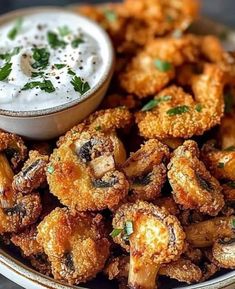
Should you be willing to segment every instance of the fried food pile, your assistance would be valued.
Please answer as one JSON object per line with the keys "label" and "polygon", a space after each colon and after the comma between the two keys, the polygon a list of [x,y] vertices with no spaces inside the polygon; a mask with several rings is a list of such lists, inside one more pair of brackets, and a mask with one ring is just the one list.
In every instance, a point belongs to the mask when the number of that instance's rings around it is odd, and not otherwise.
{"label": "fried food pile", "polygon": [[198,15],[198,2],[191,0],[126,0],[122,3],[99,6],[80,6],[74,9],[96,21],[108,32],[114,44],[117,60],[115,72],[107,95],[98,110],[58,139],[49,143],[30,142],[10,133],[0,132],[0,235],[3,242],[17,247],[24,258],[28,260],[36,270],[63,282],[73,284],[85,283],[101,273],[111,280],[116,280],[120,288],[145,289],[164,288],[168,278],[191,284],[206,281],[222,269],[230,270],[235,268],[235,88],[235,54],[224,50],[219,39],[211,35],[202,36],[188,33],[188,28]]}

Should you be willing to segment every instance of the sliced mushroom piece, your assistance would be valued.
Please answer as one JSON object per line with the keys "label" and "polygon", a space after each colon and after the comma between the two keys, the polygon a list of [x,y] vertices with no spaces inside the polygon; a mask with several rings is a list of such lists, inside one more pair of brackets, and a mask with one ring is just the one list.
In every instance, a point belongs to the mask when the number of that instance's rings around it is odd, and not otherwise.
{"label": "sliced mushroom piece", "polygon": [[220,266],[218,267],[233,269],[235,268],[235,236],[232,238],[225,238],[217,240],[214,244],[212,248],[212,253],[213,257],[216,261],[216,265]]}

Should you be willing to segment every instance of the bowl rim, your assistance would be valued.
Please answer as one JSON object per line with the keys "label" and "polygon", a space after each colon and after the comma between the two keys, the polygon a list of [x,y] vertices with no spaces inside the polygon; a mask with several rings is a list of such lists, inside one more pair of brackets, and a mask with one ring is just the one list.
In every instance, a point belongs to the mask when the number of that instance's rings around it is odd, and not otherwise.
{"label": "bowl rim", "polygon": [[[74,286],[68,285],[40,273],[21,262],[16,258],[11,256],[6,252],[2,249],[0,249],[0,265],[4,266],[8,270],[14,273],[19,275],[28,281],[36,284],[37,285],[42,286],[46,289],[90,289],[86,287]],[[216,289],[222,288],[225,286],[229,286],[235,284],[235,270],[227,273],[220,276],[204,282],[197,284],[181,287],[175,287],[171,289],[206,289],[211,288]],[[8,275],[4,272],[0,272],[6,277]],[[216,287],[220,285],[222,287]]]}
{"label": "bowl rim", "polygon": [[[103,74],[97,84],[82,96],[82,98],[73,100],[64,104],[49,108],[29,111],[15,111],[0,109],[0,115],[10,117],[35,117],[48,115],[57,113],[71,108],[81,103],[86,101],[90,98],[105,85],[105,83],[111,79],[114,70],[115,58],[115,54],[112,42],[106,31],[99,25],[94,21],[78,13],[73,12],[66,7],[66,8],[58,6],[35,6],[37,7],[32,7],[13,10],[13,11],[0,15],[0,25],[20,16],[26,16],[31,14],[35,14],[43,12],[50,12],[65,13],[70,14],[76,16],[95,28],[102,35],[102,45],[106,44],[107,48],[108,54],[105,58],[105,66]],[[101,42],[98,38],[99,43]]]}

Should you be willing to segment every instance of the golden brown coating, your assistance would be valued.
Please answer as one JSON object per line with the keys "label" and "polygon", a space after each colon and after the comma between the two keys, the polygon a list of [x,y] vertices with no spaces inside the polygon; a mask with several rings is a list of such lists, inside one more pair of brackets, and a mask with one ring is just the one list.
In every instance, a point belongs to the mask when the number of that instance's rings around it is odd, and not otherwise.
{"label": "golden brown coating", "polygon": [[38,229],[37,241],[42,246],[52,265],[52,271],[55,279],[59,280],[66,281],[70,284],[77,284],[81,282],[85,282],[95,277],[97,273],[102,270],[109,255],[109,250],[110,244],[106,236],[104,225],[101,215],[97,215],[94,217],[90,214],[80,213],[82,214],[72,213],[69,210],[64,208],[58,208],[53,211],[39,224]]}
{"label": "golden brown coating", "polygon": [[166,169],[165,164],[169,158],[170,154],[168,147],[157,140],[149,140],[143,144],[139,150],[132,154],[122,166],[122,169],[127,177],[130,185],[129,192],[129,200],[133,201],[138,200],[146,200],[146,201],[155,199],[161,192],[161,190],[166,180]]}
{"label": "golden brown coating", "polygon": [[227,217],[219,217],[208,220],[190,225],[184,228],[187,238],[188,243],[192,246],[198,248],[202,248],[212,246],[215,241],[220,238],[232,238],[234,235],[234,222],[235,218],[234,216],[231,216]]}
{"label": "golden brown coating", "polygon": [[223,189],[223,192],[225,201],[228,205],[233,204],[235,204],[235,182],[227,182],[227,183],[222,185]]}
{"label": "golden brown coating", "polygon": [[[113,230],[112,234],[114,241],[130,252],[130,266],[128,284],[131,288],[155,288],[155,281],[160,265],[167,263],[177,259],[183,251],[184,245],[185,235],[177,218],[171,215],[165,210],[146,202],[138,201],[133,204],[129,203],[122,206],[117,210],[113,220]],[[129,244],[124,241],[129,239]]]}
{"label": "golden brown coating", "polygon": [[195,264],[199,264],[201,262],[203,255],[202,251],[200,250],[202,249],[196,248],[191,247],[193,246],[187,245],[187,247],[183,255],[186,259],[188,259]]}
{"label": "golden brown coating", "polygon": [[127,194],[129,185],[124,174],[118,170],[117,165],[122,163],[125,159],[125,152],[122,144],[114,133],[104,133],[100,131],[83,131],[82,133],[74,135],[73,139],[66,137],[67,141],[62,144],[59,148],[54,151],[50,158],[50,162],[47,169],[47,178],[50,190],[62,203],[72,209],[83,211],[95,211],[107,208],[112,208],[118,204]]}
{"label": "golden brown coating", "polygon": [[108,261],[104,269],[104,273],[108,278],[110,280],[117,279],[119,280],[128,278],[129,267],[130,263],[130,257],[126,255],[122,255],[122,256],[115,257],[111,257]]}
{"label": "golden brown coating", "polygon": [[114,93],[115,94],[110,94],[104,98],[103,103],[102,101],[101,107],[106,109],[118,107],[123,107],[123,106],[129,109],[133,109],[139,106],[139,102],[133,95],[129,95],[125,96],[120,94]]}
{"label": "golden brown coating", "polygon": [[[185,62],[195,62],[198,56],[198,39],[194,36],[188,35],[181,38],[162,38],[154,40],[147,45],[145,49],[137,54],[133,59],[130,64],[128,64],[125,71],[120,74],[120,78],[121,86],[129,93],[137,95],[140,99],[157,93],[167,85],[175,76],[175,67],[181,65]],[[160,67],[163,65],[167,67]]]}
{"label": "golden brown coating", "polygon": [[216,149],[212,144],[208,143],[203,146],[201,155],[204,162],[212,174],[214,176],[218,179],[221,180],[225,179],[226,180],[230,180],[235,181],[235,149],[231,149],[225,150],[224,151]]}
{"label": "golden brown coating", "polygon": [[16,202],[12,207],[6,208],[0,208],[0,234],[11,232],[17,232],[36,222],[40,214],[42,209],[40,197],[38,193],[34,193],[24,196],[18,196]]}
{"label": "golden brown coating", "polygon": [[18,136],[14,134],[3,132],[1,130],[0,135],[0,151],[5,153],[11,164],[13,169],[16,169],[21,162],[26,158],[27,150],[27,149],[21,137]]}
{"label": "golden brown coating", "polygon": [[183,145],[177,148],[174,152],[168,167],[168,175],[169,181],[173,190],[173,194],[175,201],[186,209],[195,209],[201,212],[215,217],[224,205],[224,200],[222,192],[222,188],[219,183],[207,170],[204,164],[199,159],[199,150],[196,142],[192,141],[186,141]]}
{"label": "golden brown coating", "polygon": [[140,130],[140,134],[146,138],[157,138],[162,139],[170,137],[177,137],[188,138],[194,135],[200,135],[220,122],[224,109],[223,89],[224,85],[222,72],[216,65],[208,64],[204,66],[203,74],[192,76],[192,89],[194,93],[195,99],[189,94],[184,91],[181,87],[171,86],[163,90],[155,97],[157,104],[151,111],[141,111],[136,114],[136,121]]}
{"label": "golden brown coating", "polygon": [[222,119],[221,124],[219,130],[219,138],[221,145],[221,149],[224,150],[235,148],[235,125],[234,127],[235,119],[235,114],[231,114],[229,115],[225,115]]}
{"label": "golden brown coating", "polygon": [[216,262],[216,265],[223,268],[235,269],[235,237],[233,238],[225,238],[217,240],[214,244],[212,248],[212,255]]}
{"label": "golden brown coating", "polygon": [[158,198],[153,201],[154,204],[161,208],[163,208],[169,212],[169,214],[176,216],[180,213],[179,207],[178,206],[174,200],[171,196],[167,197],[164,197]]}
{"label": "golden brown coating", "polygon": [[211,263],[205,262],[202,267],[202,277],[200,281],[201,282],[203,282],[209,279],[219,271],[221,269],[218,266],[213,263]]}
{"label": "golden brown coating", "polygon": [[18,174],[14,176],[12,185],[14,190],[20,192],[25,193],[23,194],[29,193],[38,188],[43,184],[45,183],[46,179],[46,166],[50,158],[46,155],[42,155],[37,151],[30,151],[28,160],[25,162],[23,167],[19,173]]}

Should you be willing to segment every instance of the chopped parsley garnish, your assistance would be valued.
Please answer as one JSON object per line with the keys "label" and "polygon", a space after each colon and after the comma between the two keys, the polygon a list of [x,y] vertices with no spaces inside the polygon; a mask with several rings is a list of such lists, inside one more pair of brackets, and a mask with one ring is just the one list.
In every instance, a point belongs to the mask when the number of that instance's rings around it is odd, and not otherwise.
{"label": "chopped parsley garnish", "polygon": [[224,151],[231,151],[229,152],[235,151],[235,146],[231,146],[226,148],[225,147]]}
{"label": "chopped parsley garnish", "polygon": [[172,69],[172,64],[169,62],[162,60],[158,59],[154,61],[154,64],[157,69],[161,72],[166,72]]}
{"label": "chopped parsley garnish", "polygon": [[167,22],[171,23],[175,20],[174,19],[171,15],[167,15],[166,18]]}
{"label": "chopped parsley garnish", "polygon": [[162,102],[164,102],[168,101],[172,99],[172,96],[166,96],[168,95],[164,96],[154,99],[150,100],[141,110],[143,111],[147,111],[151,110],[155,107]]}
{"label": "chopped parsley garnish", "polygon": [[40,71],[38,72],[33,72],[31,73],[31,77],[35,78],[36,77],[40,76],[40,77],[44,75],[44,72]]}
{"label": "chopped parsley garnish", "polygon": [[64,25],[66,26],[58,27],[58,28],[60,36],[64,37],[70,34],[71,32],[71,31],[68,26]]}
{"label": "chopped parsley garnish", "polygon": [[201,112],[203,107],[202,106],[201,104],[197,104],[195,107],[195,109],[197,112]]}
{"label": "chopped parsley garnish", "polygon": [[43,69],[47,67],[49,63],[49,59],[50,55],[49,50],[48,52],[47,48],[33,48],[32,51],[33,51],[33,55],[32,56],[35,61],[31,66],[35,69]]}
{"label": "chopped parsley garnish", "polygon": [[134,231],[133,226],[133,222],[129,220],[128,221],[127,220],[125,224],[124,231],[125,235],[129,237]]}
{"label": "chopped parsley garnish", "polygon": [[67,65],[65,64],[54,64],[54,65],[57,69],[61,69],[65,67]]}
{"label": "chopped parsley garnish", "polygon": [[77,74],[70,68],[68,70],[68,74],[73,75],[73,76]]}
{"label": "chopped parsley garnish", "polygon": [[4,60],[8,61],[7,62],[11,60],[12,56],[17,55],[20,51],[21,47],[15,47],[13,50],[8,53],[2,54],[0,54],[0,59]]}
{"label": "chopped parsley garnish", "polygon": [[10,74],[12,70],[12,63],[7,63],[2,67],[0,69],[0,81],[2,81],[6,79]]}
{"label": "chopped parsley garnish", "polygon": [[225,164],[226,163],[220,162],[219,162],[217,166],[219,168],[224,168]]}
{"label": "chopped parsley garnish", "polygon": [[230,92],[226,92],[228,93],[225,93],[224,97],[225,105],[225,112],[227,113],[231,113],[233,109],[234,102],[234,98],[232,94]]}
{"label": "chopped parsley garnish", "polygon": [[106,18],[109,22],[113,22],[117,21],[117,17],[118,18],[116,13],[115,11],[106,9],[105,11],[104,9],[104,14]]}
{"label": "chopped parsley garnish", "polygon": [[234,189],[235,189],[235,181],[228,181],[230,182],[226,183],[226,185]]}
{"label": "chopped parsley garnish", "polygon": [[168,110],[167,113],[170,117],[171,116],[180,115],[189,111],[189,107],[185,105],[184,106],[180,106],[176,107],[173,108]]}
{"label": "chopped parsley garnish", "polygon": [[100,131],[102,129],[101,126],[96,126],[95,129],[96,131]]}
{"label": "chopped parsley garnish", "polygon": [[116,228],[118,229],[113,229],[113,230],[110,234],[111,237],[114,238],[121,234],[123,230],[124,229],[120,229]]}
{"label": "chopped parsley garnish", "polygon": [[52,174],[54,171],[54,167],[52,166],[48,166],[47,171],[48,173]]}
{"label": "chopped parsley garnish", "polygon": [[81,38],[77,38],[75,39],[71,42],[71,46],[74,48],[78,48],[79,44],[85,43],[83,42],[85,41]]}
{"label": "chopped parsley garnish", "polygon": [[26,90],[36,88],[40,88],[42,90],[46,92],[51,93],[55,91],[55,89],[51,81],[49,80],[45,80],[42,82],[38,81],[30,82],[24,85],[24,88],[23,86],[22,90]]}
{"label": "chopped parsley garnish", "polygon": [[23,22],[23,18],[18,18],[15,23],[15,24],[11,30],[9,31],[7,35],[9,39],[14,40],[19,33],[22,27]]}
{"label": "chopped parsley garnish", "polygon": [[79,92],[82,95],[86,93],[90,88],[90,87],[89,83],[84,81],[79,77],[75,75],[72,80],[71,83],[73,86],[75,91]]}
{"label": "chopped parsley garnish", "polygon": [[64,47],[68,44],[66,42],[58,38],[60,37],[55,33],[50,31],[47,34],[47,38],[50,46],[54,49],[56,49],[60,47],[62,48],[66,48]]}
{"label": "chopped parsley garnish", "polygon": [[232,228],[235,229],[235,219],[233,219],[232,222]]}

